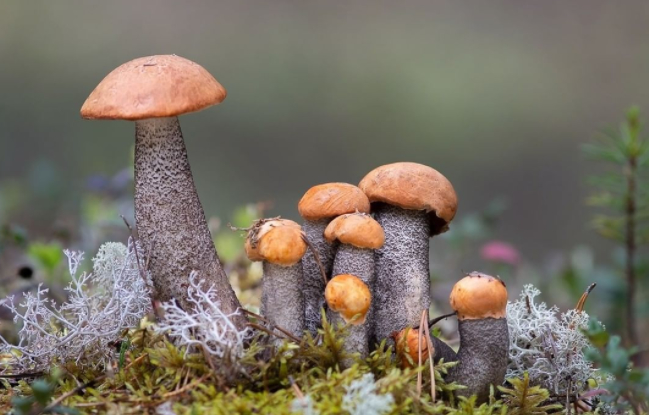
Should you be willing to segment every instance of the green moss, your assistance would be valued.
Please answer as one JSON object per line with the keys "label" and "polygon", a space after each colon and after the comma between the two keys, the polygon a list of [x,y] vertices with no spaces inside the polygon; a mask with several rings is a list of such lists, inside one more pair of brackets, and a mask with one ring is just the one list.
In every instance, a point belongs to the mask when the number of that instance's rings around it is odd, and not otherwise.
{"label": "green moss", "polygon": [[[402,369],[397,366],[391,348],[382,343],[368,358],[341,372],[340,363],[345,357],[342,347],[346,327],[334,327],[325,320],[316,338],[307,335],[300,344],[285,342],[276,350],[268,346],[267,338],[261,334],[252,339],[246,353],[239,362],[222,362],[230,368],[220,367],[215,371],[201,354],[191,353],[168,342],[165,337],[154,333],[150,327],[127,332],[124,339],[130,346],[129,351],[117,346],[113,373],[81,373],[74,367],[66,367],[49,380],[52,388],[48,395],[36,397],[34,386],[22,381],[12,384],[7,381],[2,382],[8,393],[0,395],[0,412],[6,412],[17,403],[37,412],[52,404],[53,400],[67,394],[59,404],[59,409],[74,408],[83,413],[152,413],[162,404],[168,405],[178,414],[290,414],[303,403],[321,414],[343,413],[343,398],[351,384],[371,373],[376,381],[374,386],[376,394],[393,396],[384,414],[492,414],[504,412],[506,407],[498,400],[476,407],[471,398],[450,404],[448,399],[432,402],[430,394],[430,373],[427,365],[413,369]],[[454,363],[439,362],[434,369],[437,397],[450,397],[458,385],[444,383],[443,376]],[[420,390],[417,386],[417,375],[421,370],[424,381]],[[17,402],[15,397],[22,397],[23,401]]]}

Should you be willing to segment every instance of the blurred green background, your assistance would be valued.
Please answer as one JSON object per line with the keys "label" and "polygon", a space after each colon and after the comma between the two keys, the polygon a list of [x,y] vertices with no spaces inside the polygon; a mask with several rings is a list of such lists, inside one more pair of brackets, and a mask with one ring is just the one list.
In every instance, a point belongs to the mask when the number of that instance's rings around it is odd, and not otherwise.
{"label": "blurred green background", "polygon": [[[544,277],[566,278],[566,270],[580,270],[578,282],[557,283],[553,300],[567,307],[600,270],[596,264],[612,264],[612,243],[597,236],[588,224],[593,211],[584,202],[589,192],[586,178],[600,167],[584,158],[580,148],[601,129],[618,125],[630,103],[649,110],[649,3],[642,1],[611,2],[602,0],[525,2],[385,1],[323,2],[273,1],[114,1],[106,2],[0,2],[0,222],[19,224],[32,239],[61,239],[64,244],[92,250],[108,237],[78,223],[99,217],[119,223],[118,214],[131,215],[129,173],[132,167],[133,123],[82,120],[78,114],[82,103],[99,81],[116,66],[139,56],[174,53],[200,63],[226,87],[229,96],[221,105],[181,118],[194,176],[207,215],[227,221],[238,206],[268,200],[274,205],[266,214],[297,219],[297,201],[311,185],[333,181],[357,182],[372,168],[392,161],[417,161],[437,168],[452,181],[461,201],[457,220],[465,237],[480,241],[456,254],[450,267],[439,267],[435,278],[452,284],[463,271],[488,267],[479,254],[480,242],[492,237],[515,245],[523,259],[514,281],[554,285]],[[506,208],[486,234],[474,218],[495,200],[506,200]],[[592,293],[603,299],[621,283],[611,270],[610,284]],[[454,244],[452,234],[432,243],[434,251]],[[113,194],[109,212],[104,197],[89,197],[96,188]],[[121,226],[110,238],[125,240],[126,232]]]}

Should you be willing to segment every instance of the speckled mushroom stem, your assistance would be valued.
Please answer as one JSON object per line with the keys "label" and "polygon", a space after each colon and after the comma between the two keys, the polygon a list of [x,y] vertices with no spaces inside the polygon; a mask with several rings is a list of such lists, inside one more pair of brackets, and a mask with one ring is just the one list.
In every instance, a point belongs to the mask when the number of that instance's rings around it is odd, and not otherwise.
{"label": "speckled mushroom stem", "polygon": [[434,348],[433,359],[435,363],[436,363],[442,359],[444,359],[444,362],[453,362],[457,361],[457,353],[449,346],[444,342],[435,336],[431,336],[432,343]]}
{"label": "speckled mushroom stem", "polygon": [[372,319],[374,324],[371,344],[379,343],[383,338],[392,341],[391,334],[409,326],[413,327],[419,324],[421,311],[430,307],[429,252],[429,238],[430,232],[428,215],[425,211],[407,210],[386,204],[378,203],[373,206],[376,220],[383,228],[385,235],[385,242],[382,248],[375,250],[376,279],[374,292],[376,305]]}
{"label": "speckled mushroom stem", "polygon": [[458,364],[449,370],[446,381],[450,383],[454,381],[467,387],[456,391],[456,395],[466,396],[477,395],[479,403],[487,401],[489,397],[490,385],[499,386],[504,382],[507,364],[509,345],[507,318],[485,318],[474,320],[461,320],[458,324],[460,336],[460,348],[457,354]]}
{"label": "speckled mushroom stem", "polygon": [[[325,302],[324,293],[325,287],[325,283],[313,253],[309,248],[302,259],[304,278],[305,320],[306,329],[314,335],[317,333],[317,329],[321,327],[321,310],[324,306]],[[326,274],[328,278],[331,274],[337,243],[330,243],[326,241],[323,235],[325,229],[331,220],[329,219],[322,219],[320,220],[306,220],[302,226],[303,231],[318,254]]]}
{"label": "speckled mushroom stem", "polygon": [[[262,295],[261,314],[267,318],[271,324],[277,325],[285,329],[295,336],[301,338],[305,329],[304,314],[304,297],[302,289],[303,270],[300,262],[290,266],[283,266],[263,261]],[[275,344],[281,344],[283,340],[275,339]]]}
{"label": "speckled mushroom stem", "polygon": [[[374,250],[368,249],[358,248],[348,244],[340,244],[334,260],[332,275],[349,274],[356,276],[372,290],[374,282]],[[347,338],[345,339],[344,350],[349,353],[359,353],[362,359],[366,358],[369,353],[369,342],[371,322],[371,307],[366,320],[363,324],[355,325],[350,325]],[[343,319],[339,313],[328,310],[327,317],[330,322],[335,324],[344,323]],[[354,363],[353,359],[347,359],[342,362],[344,368],[350,367]]]}
{"label": "speckled mushroom stem", "polygon": [[[135,173],[135,216],[139,239],[149,259],[149,265],[156,294],[161,301],[176,299],[184,309],[189,310],[192,306],[188,299],[189,274],[193,270],[198,271],[206,286],[215,286],[224,313],[235,313],[240,305],[221,265],[195,187],[179,123],[177,117],[140,120],[136,122]],[[233,320],[242,329],[246,322],[244,316],[238,315]]]}

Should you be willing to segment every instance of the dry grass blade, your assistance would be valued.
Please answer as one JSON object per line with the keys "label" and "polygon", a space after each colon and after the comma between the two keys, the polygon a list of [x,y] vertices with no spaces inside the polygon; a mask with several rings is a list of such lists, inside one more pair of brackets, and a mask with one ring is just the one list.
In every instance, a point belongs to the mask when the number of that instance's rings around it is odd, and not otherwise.
{"label": "dry grass blade", "polygon": [[[427,327],[427,310],[423,310],[421,315],[418,332],[418,367],[422,367],[422,350],[423,344],[422,344],[424,332],[424,327]],[[423,379],[423,375],[421,370],[419,370],[417,378],[417,396],[419,400],[421,398]]]}
{"label": "dry grass blade", "polygon": [[[431,381],[431,396],[432,402],[436,402],[436,390],[434,366],[433,356],[434,352],[434,348],[433,344],[431,340],[431,335],[428,326],[424,326],[427,344],[428,358],[430,371]],[[426,309],[426,319],[428,312]]]}

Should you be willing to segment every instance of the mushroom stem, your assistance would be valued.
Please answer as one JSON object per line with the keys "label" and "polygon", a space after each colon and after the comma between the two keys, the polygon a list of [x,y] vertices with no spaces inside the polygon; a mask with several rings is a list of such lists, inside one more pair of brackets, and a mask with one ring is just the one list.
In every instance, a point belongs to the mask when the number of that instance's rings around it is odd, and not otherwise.
{"label": "mushroom stem", "polygon": [[504,382],[507,365],[509,342],[507,318],[485,318],[476,320],[460,320],[458,324],[460,337],[460,348],[457,354],[458,364],[449,370],[446,381],[451,382],[455,381],[459,384],[466,386],[466,389],[460,389],[454,392],[458,395],[469,397],[476,394],[479,402],[485,402],[489,399],[490,385],[499,386]]}
{"label": "mushroom stem", "polygon": [[[223,312],[227,314],[238,312],[240,305],[219,260],[194,183],[181,130],[177,117],[136,120],[135,174],[135,215],[138,234],[144,249],[150,259],[149,265],[156,294],[161,301],[176,299],[185,310],[192,309],[187,292],[189,274],[194,270],[199,272],[206,286],[213,286],[217,292]],[[244,328],[245,318],[238,313],[233,322],[240,328]]]}
{"label": "mushroom stem", "polygon": [[301,338],[304,331],[304,298],[302,290],[302,265],[299,261],[295,265],[284,266],[263,261],[262,298],[261,313],[272,325],[276,325],[285,329],[297,338]]}
{"label": "mushroom stem", "polygon": [[[348,244],[340,244],[334,260],[332,275],[349,274],[356,276],[372,290],[374,279],[374,254],[372,249],[359,248]],[[369,355],[369,346],[370,328],[372,316],[372,305],[370,305],[369,317],[365,323],[356,325],[349,325],[348,334],[343,346],[345,351],[349,353],[359,353],[362,360]],[[327,317],[330,322],[335,324],[344,323],[343,319],[339,313],[332,310],[327,310]],[[349,367],[354,364],[354,359],[345,359],[342,363],[343,368]]]}
{"label": "mushroom stem", "polygon": [[385,242],[382,248],[375,250],[375,263],[376,271],[374,313],[372,320],[374,324],[372,344],[378,343],[383,339],[391,339],[390,335],[407,327],[418,326],[421,310],[430,308],[429,253],[429,242],[430,228],[428,215],[425,211],[409,210],[378,202],[374,207],[375,217],[385,232]]}
{"label": "mushroom stem", "polygon": [[[325,302],[324,294],[325,286],[320,269],[313,253],[309,248],[302,259],[304,278],[304,285],[305,323],[306,329],[313,334],[317,334],[317,330],[321,325],[321,310],[324,306]],[[302,230],[306,235],[310,243],[317,252],[323,267],[327,276],[331,275],[333,261],[335,253],[336,243],[333,244],[326,241],[324,237],[324,231],[331,220],[329,219],[322,219],[320,220],[306,220],[302,226]]]}

